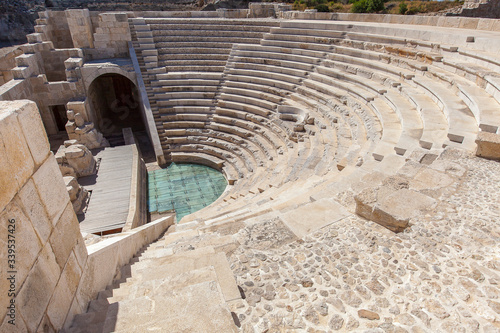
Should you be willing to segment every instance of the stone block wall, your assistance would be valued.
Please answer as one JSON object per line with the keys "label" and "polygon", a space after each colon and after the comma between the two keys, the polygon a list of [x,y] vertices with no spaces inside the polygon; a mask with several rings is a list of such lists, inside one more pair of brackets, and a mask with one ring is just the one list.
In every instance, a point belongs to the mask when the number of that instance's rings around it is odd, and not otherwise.
{"label": "stone block wall", "polygon": [[0,86],[13,79],[13,75],[11,71],[16,65],[15,57],[16,57],[22,54],[22,51],[17,47],[7,48],[3,54],[0,54]]}
{"label": "stone block wall", "polygon": [[103,13],[99,14],[98,24],[93,35],[94,41],[95,52],[90,53],[93,59],[116,58],[128,57],[128,42],[131,41],[131,35],[128,22],[128,17],[127,13],[121,12],[111,12],[107,13]]}
{"label": "stone block wall", "polygon": [[[0,102],[0,186],[0,257],[2,267],[0,275],[0,332],[22,332],[51,331],[61,329],[68,317],[81,310],[84,305],[79,304],[76,294],[87,259],[87,252],[63,179],[56,161],[49,149],[49,145],[35,102],[24,101]],[[10,248],[12,257],[15,261],[7,262]],[[11,297],[8,290],[12,290]]]}
{"label": "stone block wall", "polygon": [[289,11],[293,8],[291,7],[293,6],[282,3],[249,3],[249,13],[248,17],[251,18],[272,17],[276,17],[278,14],[278,12]]}
{"label": "stone block wall", "polygon": [[73,47],[78,48],[91,48],[94,46],[93,43],[92,33],[93,33],[92,23],[88,9],[71,9],[65,11],[71,36],[73,43]]}
{"label": "stone block wall", "polygon": [[65,61],[70,58],[78,58],[84,56],[81,50],[74,48],[70,49],[56,49],[52,50],[42,51],[41,54],[43,61],[44,69],[44,73],[46,76],[48,81],[66,81],[67,78],[66,75]]}
{"label": "stone block wall", "polygon": [[67,19],[65,11],[49,11],[41,12],[39,14],[40,19],[36,20],[37,25],[45,25],[46,29],[43,31],[48,39],[53,42],[55,48],[72,48],[73,44]]}
{"label": "stone block wall", "polygon": [[470,0],[464,3],[463,9],[459,16],[473,17],[488,18],[500,18],[500,0],[493,0],[485,1],[481,0],[475,1],[470,1]]}

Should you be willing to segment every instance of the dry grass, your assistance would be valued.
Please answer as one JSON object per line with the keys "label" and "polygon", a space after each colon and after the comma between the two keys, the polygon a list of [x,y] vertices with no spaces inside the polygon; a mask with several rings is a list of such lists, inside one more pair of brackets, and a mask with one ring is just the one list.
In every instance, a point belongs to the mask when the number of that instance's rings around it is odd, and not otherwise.
{"label": "dry grass", "polygon": [[[405,2],[408,8],[408,12],[407,15],[419,14],[432,13],[463,5],[463,0],[459,1],[391,1],[385,3],[386,9],[380,13],[387,14],[399,14],[399,5],[401,2]],[[293,10],[297,10],[314,9],[317,4],[321,3],[325,3],[331,12],[344,12],[346,13],[351,11],[352,4],[347,4],[332,1],[328,2],[319,0],[296,0],[293,4]]]}

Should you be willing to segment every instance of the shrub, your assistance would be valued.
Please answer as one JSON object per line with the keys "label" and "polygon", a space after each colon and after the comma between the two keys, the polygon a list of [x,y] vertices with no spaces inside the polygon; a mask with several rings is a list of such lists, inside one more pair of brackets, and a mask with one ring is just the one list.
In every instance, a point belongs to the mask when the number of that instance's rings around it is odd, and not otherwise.
{"label": "shrub", "polygon": [[403,15],[407,12],[408,8],[407,4],[404,1],[399,4],[399,14]]}
{"label": "shrub", "polygon": [[354,2],[352,8],[351,6],[351,11],[354,13],[371,13],[380,11],[384,9],[384,4],[383,0],[359,0],[355,2]]}
{"label": "shrub", "polygon": [[330,12],[328,5],[324,4],[319,4],[314,8],[319,12]]}

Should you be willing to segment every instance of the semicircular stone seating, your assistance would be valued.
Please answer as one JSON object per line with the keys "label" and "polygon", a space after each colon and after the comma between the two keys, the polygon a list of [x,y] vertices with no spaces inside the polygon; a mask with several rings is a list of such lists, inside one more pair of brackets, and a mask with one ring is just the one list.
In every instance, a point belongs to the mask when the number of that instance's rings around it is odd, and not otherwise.
{"label": "semicircular stone seating", "polygon": [[[260,248],[267,246],[264,233],[278,233],[307,240],[309,234],[356,213],[399,233],[408,226],[382,209],[395,209],[395,215],[408,208],[419,209],[447,199],[465,170],[456,160],[474,151],[479,131],[499,133],[500,111],[500,45],[495,34],[479,31],[457,30],[428,26],[332,21],[195,18],[130,18],[130,24],[135,48],[164,153],[174,162],[196,162],[222,170],[229,183],[224,193],[212,204],[183,218],[160,239],[122,269],[117,280],[89,304],[88,312],[75,317],[71,332],[126,331],[151,317],[149,307],[170,311],[158,323],[176,324],[193,315],[211,317],[200,322],[205,331],[237,332],[228,304],[243,297],[226,257],[236,253],[246,238],[243,234],[255,226],[264,230],[256,237]],[[378,198],[391,198],[383,208],[377,206]],[[220,291],[211,284],[205,285],[206,281],[218,281]],[[432,305],[443,319],[444,308]],[[390,222],[385,224],[375,219],[377,214]],[[265,229],[274,222],[281,229]],[[362,227],[375,228],[373,223]]]}
{"label": "semicircular stone seating", "polygon": [[209,207],[185,217],[181,222],[184,226],[213,230],[214,226],[265,216],[276,216],[294,207],[313,205],[319,200],[336,200],[347,211],[354,211],[353,196],[365,187],[380,184],[383,178],[395,174],[410,160],[420,161],[423,155],[438,156],[447,145],[473,151],[478,131],[496,132],[500,123],[500,80],[493,72],[500,70],[500,61],[494,56],[487,36],[473,38],[433,27],[418,26],[406,27],[356,22],[245,19],[171,18],[131,18],[134,40],[163,148],[172,161],[203,163],[222,170],[230,185],[221,197]]}

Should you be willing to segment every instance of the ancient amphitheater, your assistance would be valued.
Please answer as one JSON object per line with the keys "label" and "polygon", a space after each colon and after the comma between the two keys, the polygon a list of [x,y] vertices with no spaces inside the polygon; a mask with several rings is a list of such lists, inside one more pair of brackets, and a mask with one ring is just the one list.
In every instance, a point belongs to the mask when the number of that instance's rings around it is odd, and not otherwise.
{"label": "ancient amphitheater", "polygon": [[[0,332],[7,332],[413,332],[500,332],[500,55],[500,20],[456,17],[317,13],[291,11],[288,4],[250,4],[250,9],[197,12],[91,12],[81,9],[42,12],[28,43],[1,54],[0,90]],[[205,164],[222,172],[229,185],[215,202],[175,222],[173,211],[147,219],[146,174],[172,162]]]}

